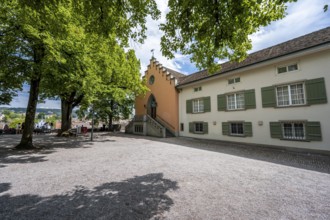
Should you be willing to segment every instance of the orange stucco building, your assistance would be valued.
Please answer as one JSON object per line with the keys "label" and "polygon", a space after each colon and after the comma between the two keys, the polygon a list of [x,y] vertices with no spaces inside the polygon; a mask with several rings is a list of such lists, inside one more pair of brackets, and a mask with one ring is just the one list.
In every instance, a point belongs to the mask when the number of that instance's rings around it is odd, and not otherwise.
{"label": "orange stucco building", "polygon": [[163,67],[156,59],[151,59],[147,69],[144,76],[146,85],[150,90],[144,95],[138,96],[135,101],[135,111],[136,116],[141,118],[143,115],[147,115],[163,126],[171,133],[177,137],[179,129],[178,98],[178,91],[176,87],[179,78],[186,75],[184,75],[168,68]]}

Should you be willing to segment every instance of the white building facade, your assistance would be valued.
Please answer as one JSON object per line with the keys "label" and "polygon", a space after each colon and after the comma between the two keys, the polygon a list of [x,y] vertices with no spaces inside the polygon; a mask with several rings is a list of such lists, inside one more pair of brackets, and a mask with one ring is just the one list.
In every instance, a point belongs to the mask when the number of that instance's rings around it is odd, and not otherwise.
{"label": "white building facade", "polygon": [[328,101],[330,94],[330,36],[330,27],[322,30],[249,55],[247,59],[239,64],[227,63],[223,64],[221,72],[211,75],[204,71],[190,75],[182,79],[177,87],[179,91],[179,117],[180,129],[179,136],[258,144],[325,152],[330,152],[330,105]]}

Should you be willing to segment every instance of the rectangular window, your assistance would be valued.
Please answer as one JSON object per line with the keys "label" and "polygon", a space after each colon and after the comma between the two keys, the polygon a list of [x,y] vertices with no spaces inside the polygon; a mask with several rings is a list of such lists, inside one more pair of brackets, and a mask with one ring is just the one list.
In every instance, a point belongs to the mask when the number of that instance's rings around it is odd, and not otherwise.
{"label": "rectangular window", "polygon": [[305,131],[305,126],[303,122],[283,122],[282,125],[283,137],[286,139],[300,140],[304,140],[306,138]]}
{"label": "rectangular window", "polygon": [[278,67],[278,71],[279,75],[281,73],[287,72],[287,67]]}
{"label": "rectangular window", "polygon": [[236,77],[238,78],[233,78],[228,80],[228,84],[230,84],[239,83],[240,81],[240,77]]}
{"label": "rectangular window", "polygon": [[244,109],[245,105],[244,97],[244,93],[237,93],[233,94],[227,95],[227,110],[231,110]]}
{"label": "rectangular window", "polygon": [[134,132],[137,133],[143,133],[143,125],[135,125],[134,128]]}
{"label": "rectangular window", "polygon": [[244,131],[243,127],[244,127],[242,122],[237,122],[239,123],[230,123],[230,134],[233,135],[244,135]]}
{"label": "rectangular window", "polygon": [[304,84],[302,83],[298,83],[300,84],[294,84],[290,85],[280,86],[276,88],[277,100],[277,106],[281,106],[279,107],[285,106],[298,105],[302,105],[306,103],[305,100],[304,88]]}
{"label": "rectangular window", "polygon": [[195,128],[195,132],[198,133],[203,133],[204,131],[203,127],[203,123],[194,123]]}
{"label": "rectangular window", "polygon": [[197,100],[193,100],[193,113],[197,113],[204,112],[204,103],[203,99],[195,99]]}
{"label": "rectangular window", "polygon": [[194,92],[197,92],[202,90],[202,87],[196,87],[195,89],[194,87]]}
{"label": "rectangular window", "polygon": [[289,65],[288,68],[288,72],[298,70],[298,65],[296,64],[292,64],[294,65]]}
{"label": "rectangular window", "polygon": [[180,123],[180,131],[184,131],[184,123]]}
{"label": "rectangular window", "polygon": [[296,64],[291,64],[291,65],[279,67],[277,69],[278,74],[285,73],[285,72],[289,72],[293,71],[298,70],[298,65]]}
{"label": "rectangular window", "polygon": [[222,134],[225,135],[233,136],[246,137],[252,137],[253,135],[252,122],[245,122],[234,121],[230,122],[222,122]]}
{"label": "rectangular window", "polygon": [[189,122],[189,131],[190,133],[199,134],[207,134],[208,132],[208,123],[206,122]]}

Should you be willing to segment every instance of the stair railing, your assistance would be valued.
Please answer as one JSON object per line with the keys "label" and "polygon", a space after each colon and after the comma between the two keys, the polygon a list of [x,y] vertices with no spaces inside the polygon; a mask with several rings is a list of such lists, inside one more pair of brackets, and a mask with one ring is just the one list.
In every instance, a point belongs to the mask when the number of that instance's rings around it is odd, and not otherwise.
{"label": "stair railing", "polygon": [[146,120],[148,124],[152,126],[156,129],[160,131],[158,132],[163,136],[161,137],[166,137],[166,130],[164,126],[163,126],[154,119],[149,116],[150,115],[144,115],[146,116]]}

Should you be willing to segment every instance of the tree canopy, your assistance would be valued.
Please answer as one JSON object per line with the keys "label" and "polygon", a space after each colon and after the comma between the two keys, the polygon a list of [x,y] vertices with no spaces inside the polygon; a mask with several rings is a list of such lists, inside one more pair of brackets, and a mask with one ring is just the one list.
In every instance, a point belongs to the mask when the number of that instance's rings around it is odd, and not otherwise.
{"label": "tree canopy", "polygon": [[18,148],[28,148],[33,147],[32,140],[32,135],[37,102],[40,94],[46,85],[54,85],[50,87],[56,90],[57,86],[51,83],[52,79],[59,77],[62,83],[69,82],[63,90],[75,89],[77,85],[74,81],[78,78],[84,78],[81,87],[86,88],[85,93],[92,94],[97,88],[92,86],[101,81],[96,72],[107,66],[98,66],[99,63],[93,61],[92,53],[102,53],[98,49],[102,48],[102,39],[111,39],[112,45],[122,48],[128,45],[129,39],[141,42],[145,39],[146,28],[145,23],[148,15],[155,19],[160,16],[154,0],[141,1],[137,0],[123,1],[119,0],[111,1],[96,0],[92,1],[80,0],[45,0],[41,1],[25,0],[2,0],[0,4],[0,45],[2,61],[0,65],[1,73],[0,79],[7,87],[6,92],[22,88],[22,83],[27,81],[30,85],[30,92],[25,121],[26,125]]}
{"label": "tree canopy", "polygon": [[179,52],[185,55],[191,55],[191,61],[195,62],[198,68],[208,68],[211,73],[219,70],[218,60],[227,59],[237,61],[241,61],[246,57],[247,53],[252,47],[251,42],[248,37],[251,34],[256,32],[259,27],[268,25],[271,22],[285,17],[285,3],[296,1],[296,0],[232,0],[198,0],[194,1],[186,0],[169,0],[168,5],[170,10],[166,17],[166,22],[159,27],[165,33],[161,39],[161,47],[163,55],[174,59],[174,52]]}
{"label": "tree canopy", "polygon": [[[104,73],[108,73],[106,79],[104,75],[103,80],[98,82],[99,89],[95,90],[92,96],[88,95],[86,96],[87,100],[83,100],[79,113],[80,117],[85,117],[89,107],[92,107],[92,111],[95,115],[95,119],[101,120],[108,123],[111,128],[113,118],[114,120],[122,119],[127,119],[132,112],[135,97],[140,94],[146,92],[147,88],[142,82],[139,74],[140,64],[135,55],[134,51],[130,50],[126,52],[119,47],[113,52],[117,55],[111,55],[110,51],[107,53],[110,54],[109,58],[112,58],[112,62],[107,62],[108,64],[113,63],[107,67],[111,68],[107,71],[102,72]],[[89,115],[92,114],[90,110]]]}

